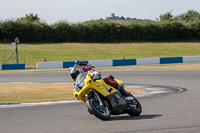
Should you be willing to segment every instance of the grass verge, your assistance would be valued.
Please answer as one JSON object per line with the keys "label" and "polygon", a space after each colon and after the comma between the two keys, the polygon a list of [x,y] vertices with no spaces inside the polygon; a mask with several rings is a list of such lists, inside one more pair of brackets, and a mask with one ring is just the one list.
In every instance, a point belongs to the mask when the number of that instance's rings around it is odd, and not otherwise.
{"label": "grass verge", "polygon": [[[19,62],[24,63],[25,61],[26,66],[35,66],[37,62],[42,62],[44,58],[49,62],[60,61],[73,61],[78,59],[81,60],[93,60],[116,59],[122,59],[123,57],[127,59],[136,58],[147,58],[168,57],[173,56],[171,57],[187,56],[200,55],[200,42],[133,42],[131,43],[59,43],[27,44],[18,44],[19,56]],[[0,44],[0,65],[9,55],[13,49],[9,44]],[[9,64],[17,62],[14,57],[7,63]],[[12,56],[15,57],[15,54]]]}
{"label": "grass verge", "polygon": [[[73,90],[74,86],[71,84],[65,84],[47,83],[0,83],[0,104],[10,104],[29,103],[47,102],[58,101],[71,100],[75,100],[74,96],[73,95]],[[141,94],[149,92],[150,91],[147,91],[139,89],[125,89],[131,92],[133,94]]]}

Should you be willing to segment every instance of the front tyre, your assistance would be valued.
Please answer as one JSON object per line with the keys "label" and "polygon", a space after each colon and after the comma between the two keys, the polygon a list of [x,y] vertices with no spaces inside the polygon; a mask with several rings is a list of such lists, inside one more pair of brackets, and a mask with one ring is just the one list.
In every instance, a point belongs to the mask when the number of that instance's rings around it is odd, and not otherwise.
{"label": "front tyre", "polygon": [[140,115],[142,111],[142,107],[139,101],[134,97],[134,99],[129,102],[131,103],[128,103],[129,108],[130,108],[128,112],[129,115],[132,116],[139,116]]}
{"label": "front tyre", "polygon": [[111,115],[111,114],[107,106],[105,105],[101,106],[99,102],[99,101],[96,100],[92,98],[86,100],[86,105],[91,113],[93,114],[98,118],[102,120],[106,120],[110,119]]}

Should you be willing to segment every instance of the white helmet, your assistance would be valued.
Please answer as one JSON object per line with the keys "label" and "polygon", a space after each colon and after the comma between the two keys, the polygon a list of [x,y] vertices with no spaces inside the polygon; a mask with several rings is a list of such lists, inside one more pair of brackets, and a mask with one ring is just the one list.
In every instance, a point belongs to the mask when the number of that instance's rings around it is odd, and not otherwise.
{"label": "white helmet", "polygon": [[101,72],[100,71],[96,71],[92,73],[92,76],[94,80],[99,80],[103,77],[101,77]]}

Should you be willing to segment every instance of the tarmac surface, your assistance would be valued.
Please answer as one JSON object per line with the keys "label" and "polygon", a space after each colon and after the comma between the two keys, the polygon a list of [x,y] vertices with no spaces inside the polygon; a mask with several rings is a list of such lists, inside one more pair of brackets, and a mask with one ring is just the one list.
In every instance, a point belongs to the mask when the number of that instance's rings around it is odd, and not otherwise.
{"label": "tarmac surface", "polygon": [[[115,78],[123,80],[126,84],[130,84],[156,86],[162,86],[175,91],[172,93],[152,95],[147,97],[138,98],[143,108],[143,111],[141,115],[137,117],[131,117],[127,114],[114,116],[108,121],[102,121],[92,115],[89,115],[84,104],[79,102],[71,103],[63,103],[48,105],[24,107],[4,108],[0,108],[0,133],[71,133],[75,133],[79,132],[84,133],[98,133],[102,132],[109,133],[131,133],[135,132],[142,133],[189,133],[200,133],[200,118],[199,114],[200,110],[200,71],[154,71],[114,70],[102,70],[102,75],[111,74],[115,76]],[[68,72],[40,72],[36,73],[30,73],[0,74],[0,82],[62,82],[71,83],[73,82]]]}

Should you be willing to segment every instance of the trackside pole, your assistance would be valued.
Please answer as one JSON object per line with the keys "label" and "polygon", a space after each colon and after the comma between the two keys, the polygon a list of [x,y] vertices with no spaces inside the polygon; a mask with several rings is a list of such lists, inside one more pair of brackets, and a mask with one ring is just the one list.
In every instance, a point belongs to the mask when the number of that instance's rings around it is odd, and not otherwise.
{"label": "trackside pole", "polygon": [[19,64],[18,51],[17,43],[19,43],[19,40],[16,36],[15,42],[11,43],[14,48],[15,46],[15,48],[12,52],[8,57],[4,63],[5,65],[7,62],[15,51],[16,51],[16,60],[17,64]]}
{"label": "trackside pole", "polygon": [[16,49],[15,47],[16,51],[16,59],[18,65],[19,63],[18,52],[18,48],[17,44],[19,41],[20,40],[16,37],[15,41],[16,45]]}

